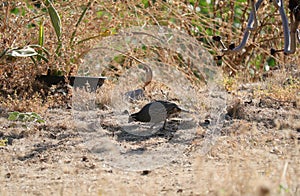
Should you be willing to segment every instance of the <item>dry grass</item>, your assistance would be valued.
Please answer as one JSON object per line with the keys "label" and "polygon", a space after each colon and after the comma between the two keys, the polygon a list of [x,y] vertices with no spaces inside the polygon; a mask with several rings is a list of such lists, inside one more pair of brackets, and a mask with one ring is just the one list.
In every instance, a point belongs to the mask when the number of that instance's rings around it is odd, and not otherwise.
{"label": "dry grass", "polygon": [[[64,119],[60,119],[61,113],[52,118],[48,108],[59,107],[65,108],[68,97],[53,91],[35,81],[36,74],[46,73],[48,69],[61,71],[67,75],[72,69],[76,73],[85,54],[105,37],[110,36],[127,27],[149,25],[160,25],[183,30],[200,41],[203,46],[215,56],[221,55],[220,46],[212,41],[212,36],[220,35],[227,46],[232,42],[239,43],[249,12],[249,4],[232,0],[221,1],[208,12],[199,13],[196,6],[191,6],[185,1],[150,1],[146,7],[141,1],[93,1],[77,30],[75,25],[88,1],[54,1],[54,5],[61,16],[63,30],[61,55],[56,55],[57,41],[49,16],[38,8],[34,8],[32,1],[11,1],[8,6],[0,5],[0,52],[6,49],[37,43],[40,19],[44,18],[45,38],[44,47],[50,52],[49,62],[40,61],[37,66],[28,58],[13,58],[5,56],[0,59],[0,109],[11,111],[34,111],[46,117],[47,124],[30,128],[25,128],[1,118],[0,135],[19,135],[24,134],[24,138],[16,139],[13,146],[0,148],[2,152],[0,164],[0,182],[5,185],[0,190],[0,195],[9,195],[12,191],[16,194],[84,194],[89,195],[130,194],[234,195],[300,195],[300,161],[299,130],[300,84],[299,75],[300,57],[299,50],[293,55],[285,56],[281,53],[273,57],[277,64],[268,71],[264,70],[267,59],[271,57],[270,48],[282,49],[283,41],[280,17],[274,6],[266,1],[257,14],[261,26],[251,36],[244,52],[223,56],[222,63],[224,74],[224,86],[234,99],[239,99],[236,109],[239,115],[249,119],[234,119],[232,124],[224,129],[225,134],[219,137],[217,142],[206,156],[200,156],[202,140],[196,140],[189,153],[175,164],[154,170],[147,175],[142,175],[137,172],[128,172],[112,168],[101,162],[100,158],[87,152],[77,145],[80,140],[73,131],[70,121],[71,117]],[[108,81],[97,92],[97,102],[101,109],[108,110],[112,104],[114,81]],[[118,70],[105,70],[108,77],[116,77],[126,72],[129,62],[117,66]],[[45,145],[45,151],[41,150],[37,156],[21,161],[15,158],[24,156],[41,145]],[[249,100],[264,100],[265,108],[258,107],[255,102],[250,109],[244,105]],[[192,81],[197,82],[191,69],[176,67]],[[149,97],[155,98],[162,95],[150,94],[159,88],[152,83],[146,87]],[[163,60],[171,66],[179,65],[176,57]],[[264,114],[276,124],[270,128],[264,124]],[[70,44],[71,34],[76,29],[74,43]],[[280,116],[282,110],[291,112],[284,117]],[[15,14],[9,11],[17,8],[20,12]],[[84,155],[89,161],[82,161]],[[165,84],[158,84],[163,87],[168,88]]]}

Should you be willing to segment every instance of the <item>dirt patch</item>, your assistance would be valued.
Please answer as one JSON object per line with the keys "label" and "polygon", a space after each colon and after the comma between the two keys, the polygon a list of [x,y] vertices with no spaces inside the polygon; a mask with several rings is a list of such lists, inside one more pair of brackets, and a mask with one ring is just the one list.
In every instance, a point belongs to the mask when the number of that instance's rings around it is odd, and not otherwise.
{"label": "dirt patch", "polygon": [[[135,194],[146,194],[151,195],[160,194],[203,195],[279,195],[300,195],[300,189],[300,145],[300,117],[299,108],[293,103],[276,101],[270,98],[255,98],[250,96],[235,100],[228,108],[228,115],[219,135],[207,154],[203,154],[202,148],[205,142],[205,127],[199,127],[193,140],[186,146],[184,151],[173,159],[160,167],[138,171],[129,171],[115,167],[107,162],[107,157],[102,157],[89,149],[82,134],[83,129],[74,126],[72,110],[48,110],[44,116],[46,124],[28,123],[9,121],[2,111],[0,134],[2,138],[10,138],[10,145],[0,147],[1,155],[1,170],[0,174],[1,190],[0,195],[21,194],[47,195],[52,194],[71,195],[78,194],[82,195]],[[113,140],[121,145],[136,145],[136,151],[143,151],[143,146],[149,145],[154,149],[161,144],[168,146],[170,134],[179,134],[181,130],[146,137],[142,140],[132,138],[129,140],[123,139],[128,137],[119,131],[112,133],[112,126],[103,126],[108,140]]]}

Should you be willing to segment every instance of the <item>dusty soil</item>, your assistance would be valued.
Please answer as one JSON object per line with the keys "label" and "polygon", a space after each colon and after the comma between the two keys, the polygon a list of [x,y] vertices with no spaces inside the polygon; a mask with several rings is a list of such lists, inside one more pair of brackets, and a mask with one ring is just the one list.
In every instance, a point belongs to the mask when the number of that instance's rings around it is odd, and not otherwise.
{"label": "dusty soil", "polygon": [[[0,137],[10,139],[9,145],[0,147],[1,155],[0,182],[1,186],[0,195],[138,195],[176,195],[268,195],[300,195],[300,118],[299,105],[295,102],[285,102],[266,97],[257,98],[248,93],[248,96],[233,100],[228,107],[229,118],[224,123],[220,133],[207,153],[203,154],[203,145],[205,141],[205,128],[200,127],[190,144],[185,146],[185,150],[173,160],[160,167],[138,171],[132,171],[115,167],[102,157],[87,148],[85,139],[75,126],[71,110],[48,110],[43,116],[47,123],[42,124],[8,121],[6,112],[1,113]],[[163,135],[150,137],[145,140],[153,143],[157,142],[168,144],[168,139]],[[112,139],[117,136],[108,135],[107,139]]]}

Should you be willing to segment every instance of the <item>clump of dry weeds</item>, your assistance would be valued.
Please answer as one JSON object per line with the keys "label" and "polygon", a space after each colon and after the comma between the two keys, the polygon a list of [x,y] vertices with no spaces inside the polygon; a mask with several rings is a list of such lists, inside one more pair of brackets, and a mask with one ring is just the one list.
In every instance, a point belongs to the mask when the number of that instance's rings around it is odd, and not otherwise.
{"label": "clump of dry weeds", "polygon": [[[241,2],[231,1],[213,1],[209,4],[205,3],[178,1],[137,1],[93,2],[89,4],[78,1],[67,2],[63,1],[55,1],[54,5],[61,17],[62,25],[62,47],[59,54],[56,53],[58,43],[49,17],[45,11],[46,6],[42,3],[38,3],[31,1],[24,1],[3,3],[1,7],[1,40],[2,44],[1,51],[12,48],[25,46],[29,44],[37,44],[40,21],[44,21],[44,46],[49,52],[48,62],[40,61],[36,67],[29,58],[23,59],[14,59],[5,56],[1,58],[1,95],[5,97],[16,92],[16,99],[30,99],[30,95],[36,92],[40,93],[38,88],[33,88],[36,74],[46,73],[48,69],[59,70],[66,74],[72,69],[75,73],[84,55],[103,37],[112,35],[121,29],[131,26],[160,25],[183,30],[198,39],[213,55],[220,55],[220,47],[210,39],[215,35],[220,35],[227,46],[232,42],[237,43],[241,40],[250,10],[249,4],[245,1]],[[280,17],[272,3],[265,1],[258,13],[258,18],[261,26],[253,32],[244,52],[224,56],[222,60],[225,76],[234,77],[238,74],[238,79],[246,82],[260,80],[264,80],[264,75],[269,71],[265,71],[269,59],[275,59],[275,64],[270,66],[280,65],[280,69],[284,74],[293,61],[299,64],[299,51],[295,55],[287,56],[280,54],[270,56],[270,48],[282,48],[283,44]],[[87,5],[90,5],[79,26],[75,25]],[[73,36],[71,32],[76,32]]]}

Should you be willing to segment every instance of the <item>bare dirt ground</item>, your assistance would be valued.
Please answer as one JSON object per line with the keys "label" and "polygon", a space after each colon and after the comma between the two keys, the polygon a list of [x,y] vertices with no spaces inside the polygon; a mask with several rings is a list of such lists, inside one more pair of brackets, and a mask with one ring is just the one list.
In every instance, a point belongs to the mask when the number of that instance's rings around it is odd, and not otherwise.
{"label": "bare dirt ground", "polygon": [[11,138],[9,145],[0,147],[1,154],[0,165],[0,182],[1,186],[0,195],[176,195],[300,195],[300,117],[299,106],[293,102],[284,102],[267,97],[257,98],[248,93],[248,96],[232,102],[228,109],[231,119],[227,120],[220,135],[207,154],[201,153],[202,145],[205,139],[205,129],[201,129],[183,154],[174,160],[160,167],[154,169],[141,171],[128,171],[114,167],[106,163],[104,159],[89,151],[83,143],[83,138],[74,127],[71,110],[48,110],[43,116],[47,123],[42,124],[8,121],[6,112],[1,113],[0,137],[5,138]]}

